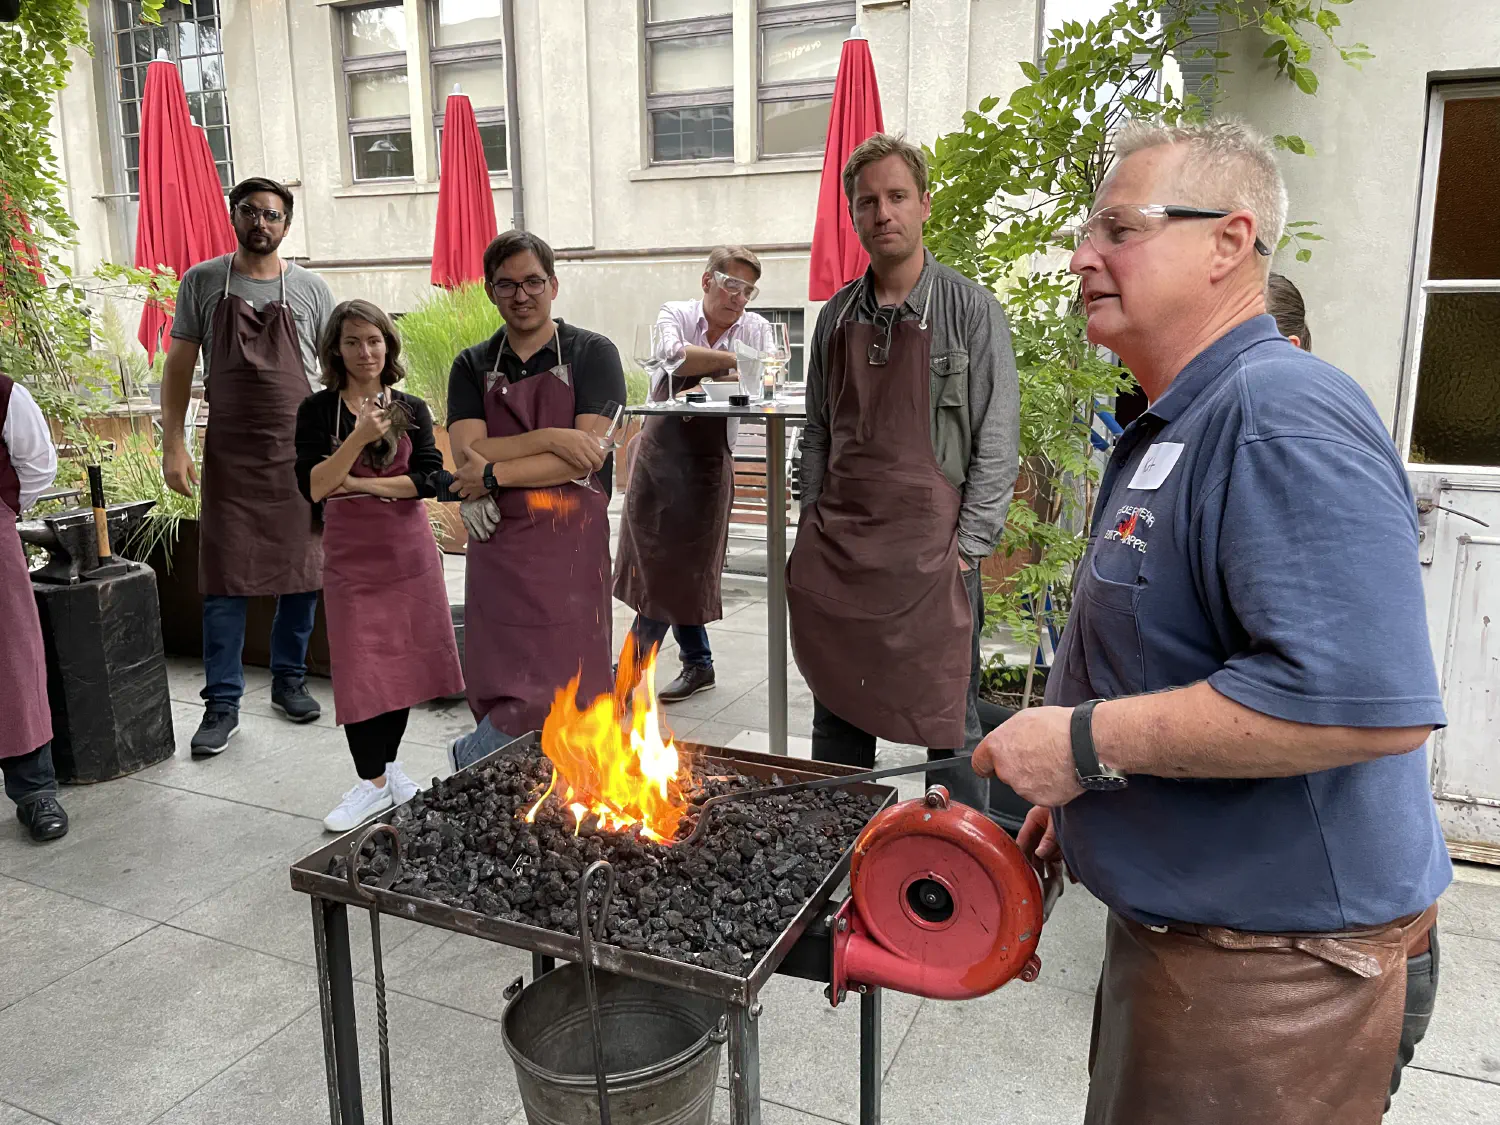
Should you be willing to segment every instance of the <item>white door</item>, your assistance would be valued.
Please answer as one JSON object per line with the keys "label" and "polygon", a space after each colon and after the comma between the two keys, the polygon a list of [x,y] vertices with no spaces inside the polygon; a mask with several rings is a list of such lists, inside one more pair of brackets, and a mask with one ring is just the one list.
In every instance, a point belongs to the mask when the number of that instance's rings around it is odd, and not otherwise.
{"label": "white door", "polygon": [[1433,790],[1450,850],[1456,857],[1500,865],[1500,237],[1495,236],[1493,183],[1500,182],[1500,82],[1440,84],[1432,92],[1398,434],[1419,508],[1423,575],[1433,653],[1438,665],[1448,725],[1431,740]]}
{"label": "white door", "polygon": [[1445,836],[1455,858],[1500,864],[1500,474],[1449,475],[1442,472],[1414,470],[1409,474],[1418,500],[1424,585],[1433,653],[1437,662],[1448,723],[1430,742],[1433,790]]}

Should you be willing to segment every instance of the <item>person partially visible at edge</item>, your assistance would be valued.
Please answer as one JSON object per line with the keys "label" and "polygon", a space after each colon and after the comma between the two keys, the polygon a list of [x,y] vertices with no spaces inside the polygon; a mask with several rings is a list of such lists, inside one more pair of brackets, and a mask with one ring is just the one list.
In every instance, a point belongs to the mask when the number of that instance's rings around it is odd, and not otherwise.
{"label": "person partially visible at edge", "polygon": [[431,480],[444,464],[435,443],[431,413],[423,399],[392,389],[404,376],[400,342],[390,316],[366,300],[342,302],[330,315],[319,346],[325,388],[304,400],[296,416],[297,481],[304,498],[323,509],[323,586],[336,721],[344,730],[359,781],[323,820],[328,831],[345,833],[371,816],[409,800],[419,789],[396,760],[412,705],[461,693],[464,687],[441,559],[422,498],[436,494]]}
{"label": "person partially visible at edge", "polygon": [[[1000,304],[991,292],[936,261],[923,245],[923,226],[932,208],[922,150],[896,137],[878,133],[856,148],[844,166],[843,183],[854,227],[872,262],[864,276],[841,289],[821,310],[813,336],[807,385],[807,422],[802,441],[802,513],[788,569],[788,604],[794,657],[814,696],[813,758],[871,768],[877,737],[929,747],[929,758],[943,758],[978,744],[979,640],[984,614],[979,568],[1001,536],[1018,469],[1019,391],[1009,329]],[[963,766],[928,774],[965,804],[988,811],[988,783]]]}
{"label": "person partially visible at edge", "polygon": [[1105,472],[1044,706],[1021,712],[983,740],[974,762],[1035,803],[1018,840],[1042,864],[1058,860],[1110,909],[1090,1053],[1087,1125],[1162,1125],[1227,1120],[1284,1125],[1377,1125],[1418,1035],[1403,1040],[1403,1011],[1430,1011],[1437,950],[1429,928],[1452,871],[1429,789],[1426,737],[1445,722],[1429,641],[1420,571],[1415,503],[1397,450],[1367,395],[1347,374],[1288,344],[1265,309],[1268,265],[1285,223],[1287,196],[1271,145],[1243,123],[1128,126],[1073,254],[1091,342],[1116,352],[1146,392],[1150,408],[1121,435]]}
{"label": "person partially visible at edge", "polygon": [[[647,420],[634,453],[615,567],[614,596],[638,612],[632,628],[638,653],[658,647],[671,627],[682,658],[681,673],[658,694],[662,702],[678,702],[716,685],[707,623],[722,618],[720,587],[734,493],[733,445],[738,424],[727,418],[652,417]],[[737,381],[735,344],[741,342],[761,353],[770,348],[771,324],[746,306],[756,297],[762,270],[758,256],[743,246],[721,246],[712,251],[701,279],[702,299],[666,302],[659,312],[650,374],[652,399],[664,400],[698,386],[703,379]]]}
{"label": "person partially visible at edge", "polygon": [[1305,303],[1298,287],[1283,275],[1273,272],[1269,276],[1266,289],[1267,312],[1275,319],[1278,331],[1296,346],[1307,352],[1312,351],[1311,332],[1306,320]]}
{"label": "person partially visible at edge", "polygon": [[53,483],[58,464],[47,421],[27,389],[0,372],[0,717],[0,767],[6,795],[15,803],[17,818],[35,842],[59,839],[68,832],[69,818],[57,799],[57,781],[51,754],[52,731],[44,642],[23,546],[15,527],[20,515]]}
{"label": "person partially visible at edge", "polygon": [[162,383],[164,474],[168,487],[191,497],[198,478],[183,432],[194,368],[202,355],[209,417],[204,445],[199,540],[199,584],[203,599],[204,718],[190,742],[193,757],[217,756],[236,732],[244,681],[242,664],[248,597],[273,595],[278,599],[270,640],[273,708],[295,723],[317,720],[321,707],[305,686],[306,660],[323,573],[319,529],[296,486],[294,437],[298,406],[318,380],[317,340],[334,302],[322,278],[280,257],[278,250],[291,228],[294,200],[288,187],[257,177],[238,183],[228,199],[239,248],[231,255],[204,261],[188,270],[181,279]]}
{"label": "person partially visible at edge", "polygon": [[625,380],[619,353],[605,336],[552,319],[552,304],[559,290],[552,248],[535,234],[514,230],[499,234],[484,253],[485,288],[505,322],[493,337],[464,350],[453,363],[448,392],[448,424],[470,538],[466,566],[465,671],[468,699],[478,727],[448,746],[449,764],[457,771],[529,731],[540,729],[558,691],[579,679],[578,697],[586,702],[611,690],[611,624],[608,506],[611,462],[600,436],[607,425],[606,413],[625,402]]}

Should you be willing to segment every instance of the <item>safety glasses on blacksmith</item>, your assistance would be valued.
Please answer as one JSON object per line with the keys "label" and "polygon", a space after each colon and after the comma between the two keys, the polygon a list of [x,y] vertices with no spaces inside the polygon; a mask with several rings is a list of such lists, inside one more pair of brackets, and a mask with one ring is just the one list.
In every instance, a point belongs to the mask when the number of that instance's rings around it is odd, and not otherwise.
{"label": "safety glasses on blacksmith", "polygon": [[[1089,216],[1084,222],[1059,229],[1053,237],[1062,248],[1077,251],[1087,240],[1099,254],[1107,256],[1131,243],[1145,241],[1157,235],[1174,219],[1193,220],[1218,219],[1228,217],[1234,211],[1161,204],[1122,204],[1103,208]],[[1258,236],[1253,246],[1259,255],[1269,257],[1272,252]]]}

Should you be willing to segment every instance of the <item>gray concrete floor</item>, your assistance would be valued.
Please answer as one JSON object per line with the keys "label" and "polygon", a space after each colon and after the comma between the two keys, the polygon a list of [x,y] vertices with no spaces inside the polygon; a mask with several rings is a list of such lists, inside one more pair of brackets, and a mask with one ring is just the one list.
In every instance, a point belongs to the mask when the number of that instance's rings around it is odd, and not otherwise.
{"label": "gray concrete floor", "polygon": [[[327,1102],[308,901],[288,888],[287,866],[325,841],[319,820],[354,780],[345,744],[332,722],[329,684],[312,682],[328,711],[315,725],[293,727],[270,711],[268,674],[250,669],[240,734],[220,759],[192,761],[186,747],[199,715],[200,668],[176,659],[170,668],[178,756],[131,777],[62,794],[74,825],[65,841],[35,847],[12,820],[0,826],[0,1125],[142,1125],[305,1125],[327,1119]],[[1042,978],[969,1003],[945,1003],[891,994],[884,1018],[885,1120],[889,1125],[947,1122],[1064,1125],[1081,1120],[1092,993],[1100,961],[1104,909],[1079,887],[1067,891],[1041,938]],[[514,1076],[497,1024],[504,987],[530,964],[524,954],[388,918],[384,925],[397,1120],[428,1125],[523,1122]],[[1500,1109],[1500,872],[1466,866],[1442,903],[1442,982],[1436,1017],[1388,1120],[1392,1125],[1495,1125]],[[777,977],[763,995],[762,1062],[765,1125],[811,1125],[856,1121],[858,1007],[829,1008],[817,985]],[[670,726],[681,740],[749,745],[767,724],[764,582],[730,576],[725,583],[725,619],[710,627],[720,685],[668,711]],[[462,703],[414,711],[403,757],[417,780],[444,772],[443,746],[471,721]],[[379,1114],[368,926],[351,911],[368,1121]],[[811,698],[792,667],[790,730],[807,733]],[[881,746],[882,763],[911,760],[911,748]],[[630,615],[617,605],[617,636]],[[728,1121],[723,1095],[715,1119]]]}

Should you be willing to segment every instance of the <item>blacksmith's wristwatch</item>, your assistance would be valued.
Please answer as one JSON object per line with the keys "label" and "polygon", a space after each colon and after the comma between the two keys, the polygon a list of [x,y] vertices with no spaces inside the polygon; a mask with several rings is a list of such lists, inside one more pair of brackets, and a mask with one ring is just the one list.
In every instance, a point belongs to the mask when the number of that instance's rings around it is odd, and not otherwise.
{"label": "blacksmith's wristwatch", "polygon": [[499,489],[494,474],[494,467],[493,463],[487,463],[483,471],[482,478],[482,483],[488,492],[493,493]]}
{"label": "blacksmith's wristwatch", "polygon": [[1089,791],[1110,792],[1122,790],[1128,786],[1128,778],[1120,771],[1103,765],[1097,756],[1092,733],[1092,718],[1094,709],[1103,699],[1093,699],[1077,705],[1071,714],[1071,744],[1076,776],[1079,785]]}

